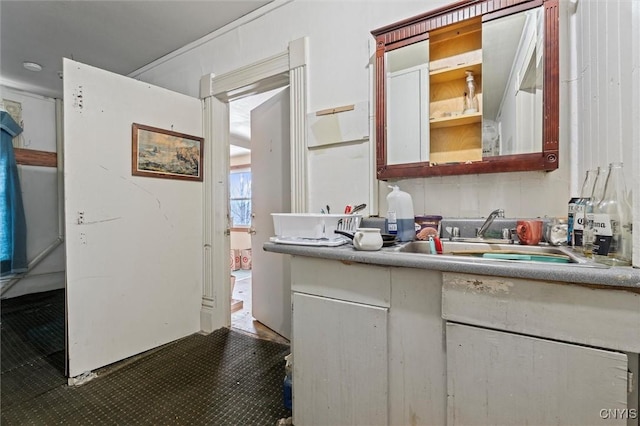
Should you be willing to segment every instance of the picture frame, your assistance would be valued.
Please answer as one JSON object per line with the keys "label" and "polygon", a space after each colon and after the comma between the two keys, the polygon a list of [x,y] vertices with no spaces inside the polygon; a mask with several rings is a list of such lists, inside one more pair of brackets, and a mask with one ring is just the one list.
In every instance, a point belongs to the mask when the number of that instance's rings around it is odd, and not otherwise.
{"label": "picture frame", "polygon": [[132,123],[132,175],[137,176],[184,180],[203,181],[202,167],[204,138],[158,128],[137,123]]}

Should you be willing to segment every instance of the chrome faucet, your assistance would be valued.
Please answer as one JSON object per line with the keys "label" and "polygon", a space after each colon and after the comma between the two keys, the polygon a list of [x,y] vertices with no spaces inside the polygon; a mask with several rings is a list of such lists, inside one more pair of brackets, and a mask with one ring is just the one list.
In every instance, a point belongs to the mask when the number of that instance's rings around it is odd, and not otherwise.
{"label": "chrome faucet", "polygon": [[504,210],[502,209],[497,209],[493,211],[492,211],[477,232],[477,237],[480,238],[484,238],[484,235],[495,219],[497,217],[504,217]]}

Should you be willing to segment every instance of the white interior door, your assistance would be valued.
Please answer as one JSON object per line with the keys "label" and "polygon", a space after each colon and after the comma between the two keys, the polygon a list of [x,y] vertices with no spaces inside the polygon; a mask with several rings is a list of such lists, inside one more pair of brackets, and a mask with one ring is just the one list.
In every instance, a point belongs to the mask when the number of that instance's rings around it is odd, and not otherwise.
{"label": "white interior door", "polygon": [[289,262],[287,257],[276,253],[269,253],[262,250],[262,246],[274,233],[273,221],[270,213],[291,212],[290,153],[290,113],[289,89],[287,87],[251,111],[251,150],[253,227],[255,232],[252,236],[252,314],[254,318],[286,338],[290,340],[291,328],[291,307]]}
{"label": "white interior door", "polygon": [[67,341],[69,376],[73,377],[199,331],[202,290],[203,192],[202,182],[132,176],[132,124],[137,123],[195,136],[202,136],[202,109],[200,100],[65,59],[64,64],[64,173],[66,221]]}

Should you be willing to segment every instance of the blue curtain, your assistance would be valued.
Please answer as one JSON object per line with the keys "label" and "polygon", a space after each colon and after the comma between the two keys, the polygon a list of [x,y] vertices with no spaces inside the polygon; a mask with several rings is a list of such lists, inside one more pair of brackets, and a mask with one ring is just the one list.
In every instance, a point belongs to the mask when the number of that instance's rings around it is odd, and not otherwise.
{"label": "blue curtain", "polygon": [[0,145],[0,252],[1,274],[18,273],[27,271],[26,240],[26,223],[17,166],[13,150],[12,139],[21,133],[22,129],[6,111],[0,111],[1,140]]}

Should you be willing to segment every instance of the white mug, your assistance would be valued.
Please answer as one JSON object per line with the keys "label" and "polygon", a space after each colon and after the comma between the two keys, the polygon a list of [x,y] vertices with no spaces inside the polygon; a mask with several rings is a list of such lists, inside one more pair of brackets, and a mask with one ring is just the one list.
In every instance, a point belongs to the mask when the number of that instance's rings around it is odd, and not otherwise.
{"label": "white mug", "polygon": [[354,247],[358,250],[373,251],[379,250],[383,245],[383,241],[379,228],[357,228],[353,239],[353,243]]}

